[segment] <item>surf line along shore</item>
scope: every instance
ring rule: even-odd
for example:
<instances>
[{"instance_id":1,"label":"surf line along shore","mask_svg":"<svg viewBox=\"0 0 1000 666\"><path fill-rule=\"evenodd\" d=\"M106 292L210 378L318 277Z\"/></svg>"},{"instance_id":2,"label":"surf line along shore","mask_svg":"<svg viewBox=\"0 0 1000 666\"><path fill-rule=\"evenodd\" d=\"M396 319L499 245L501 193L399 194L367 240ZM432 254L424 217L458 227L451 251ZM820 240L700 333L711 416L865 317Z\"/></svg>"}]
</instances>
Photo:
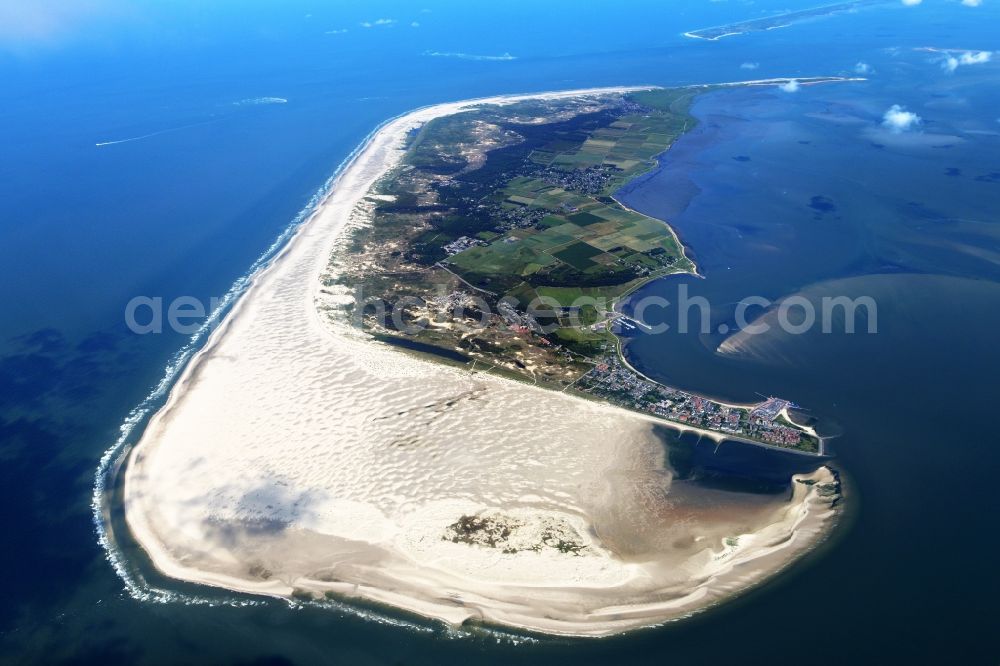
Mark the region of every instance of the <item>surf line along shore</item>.
<instances>
[{"instance_id":1,"label":"surf line along shore","mask_svg":"<svg viewBox=\"0 0 1000 666\"><path fill-rule=\"evenodd\" d=\"M402 159L407 133L431 120L481 105L623 93L643 88L605 88L481 99L423 108L387 123L340 174L323 203L270 265L264 268L187 367L129 455L124 471L123 500L127 525L155 568L171 578L244 592L281 597L360 599L456 624L475 619L553 635L602 636L678 618L710 606L778 572L824 536L836 514L830 499L837 480L827 467L795 477L790 498L733 506L725 518L684 503L685 491L665 467L663 444L652 424L623 409L418 359L322 321L317 309L318 278L357 207L376 182Z\"/></svg>"}]
</instances>

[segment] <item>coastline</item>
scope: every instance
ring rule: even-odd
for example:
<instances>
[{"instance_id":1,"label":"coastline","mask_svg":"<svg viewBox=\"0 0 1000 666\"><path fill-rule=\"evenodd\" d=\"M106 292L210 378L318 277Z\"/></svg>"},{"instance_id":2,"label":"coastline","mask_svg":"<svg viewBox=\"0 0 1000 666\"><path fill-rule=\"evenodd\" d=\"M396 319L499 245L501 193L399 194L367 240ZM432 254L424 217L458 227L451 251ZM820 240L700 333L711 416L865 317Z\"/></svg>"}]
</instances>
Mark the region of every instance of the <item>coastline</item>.
<instances>
[{"instance_id":1,"label":"coastline","mask_svg":"<svg viewBox=\"0 0 1000 666\"><path fill-rule=\"evenodd\" d=\"M522 556L491 569L493 578L470 579L470 574L440 566L439 544L405 542L404 557L390 559L396 573L388 582L385 571L365 571L360 583L339 575L332 581L300 575L293 581L276 576L253 580L229 571L196 566L198 561L215 558L230 562L234 556L204 538L219 526L210 521L179 534L157 523L167 509L155 500L175 498L167 483L178 470L170 456L179 454L162 445L165 438L201 437L202 428L223 410L235 420L254 418L261 404L231 404L232 391L249 386L232 381L262 382L280 380L261 394L274 402L293 378L261 376L252 365L263 358L239 343L253 341L260 325L291 314L310 324L310 344L316 344L316 334L356 352L361 342L336 338L316 308L318 280L302 282L302 277L318 277L342 231L349 226L351 212L373 184L399 161L403 139L412 128L439 116L457 113L473 105L647 89L651 87L597 89L486 98L426 107L393 119L376 132L338 176L326 198L269 265L256 274L251 285L185 369L168 398L130 454L123 478L126 523L156 568L170 577L229 589L281 597L331 594L356 596L456 624L472 618L548 633L581 636L606 635L691 614L773 575L823 535L833 514L810 485L793 484L796 493L777 521L744 539L749 545L718 554L709 547L697 585L667 601L608 605L607 590L637 585L636 581L648 575L641 563L613 565L598 544L587 544L599 553L584 564L558 585L566 559L554 555L540 563L544 580L527 580ZM308 542L341 526L337 516L325 516L307 529L285 530L273 539L283 547ZM613 408L567 394L565 405L587 404L591 416L626 421L637 442L644 436L630 417L627 421ZM370 359L376 372L401 373L431 372L426 362L386 369L387 356ZM553 393L496 379L476 379L486 390ZM384 532L391 527L367 508L343 505L352 522L368 518ZM562 588L546 608L525 596L525 590L538 590L540 585ZM262 353L303 344L296 331L283 331ZM433 587L461 591L461 603L436 597L424 587L429 580ZM581 508L564 519L586 531ZM233 460L242 454L239 440L226 442ZM372 533L371 544L384 544L386 535ZM655 418L658 423L678 430L684 426ZM186 418L178 433L167 428ZM452 381L458 372L442 373L443 380ZM390 555L375 549L375 562ZM552 400L554 414L566 407ZM582 597L588 601L587 612L579 610ZM195 393L211 399L199 405ZM269 313L275 302L286 308ZM188 459L185 463L197 468L199 461ZM265 468L268 461L258 460L254 464ZM178 508L172 519L185 517ZM156 467L165 458L171 465ZM445 557L462 559L450 551ZM427 548L433 557L422 559ZM532 393L531 400L546 400Z\"/></svg>"},{"instance_id":2,"label":"coastline","mask_svg":"<svg viewBox=\"0 0 1000 666\"><path fill-rule=\"evenodd\" d=\"M767 31L794 26L798 23L810 20L826 18L836 14L857 10L879 4L888 4L887 0L848 0L848 1L783 12L763 17L692 30L681 34L685 37L710 41L716 41L725 37L760 31ZM698 33L710 33L721 30L733 30L710 36ZM773 25L764 25L772 21Z\"/></svg>"},{"instance_id":3,"label":"coastline","mask_svg":"<svg viewBox=\"0 0 1000 666\"><path fill-rule=\"evenodd\" d=\"M818 441L818 448L816 452L803 451L748 438L710 430L635 411L653 422L674 428L681 432L693 432L719 443L731 440L767 449L792 453L821 459L827 457L825 440L813 427L797 422L785 407L780 414L784 419ZM682 87L698 88L778 85L794 81L802 85L815 85L825 83L866 81L866 77L818 76L797 78L782 77L710 84L695 84ZM676 275L687 274L703 279L696 261L687 254L687 247L682 241L675 227L668 220L662 220L669 230L673 239L681 250L683 258L690 262L691 269L650 277L640 281L618 297L612 309L622 315L620 307L631 294L656 281ZM660 385L664 385L635 368L628 360L625 354L625 339L612 332L616 340L615 353L619 361L632 372L645 380ZM752 409L756 403L737 403L725 401L713 396L701 395L724 407L739 409ZM641 214L625 204L616 197L611 196L618 205L628 210ZM585 394L580 394L584 399L601 400ZM669 150L657 156L657 160Z\"/></svg>"},{"instance_id":4,"label":"coastline","mask_svg":"<svg viewBox=\"0 0 1000 666\"><path fill-rule=\"evenodd\" d=\"M824 442L814 429L794 421L785 410L781 415L789 426L815 441L815 450L784 446L735 432L723 430L715 430L652 414L647 410L641 410L615 403L619 407L650 417L654 422L674 427L679 430L705 435L717 442L730 440L764 448L820 458L824 457ZM656 272L633 281L625 291L614 298L611 309L616 315L642 328L643 323L624 316L620 308L629 295L658 280L682 273L701 278L697 264L688 254L688 248L682 241L673 225L668 220L655 219L657 223L663 225L676 246L680 249L680 256L686 265L682 268ZM781 78L758 79L724 83L681 86L676 90L764 86L768 86L796 81L804 85L862 80L835 76L818 76L799 79ZM635 369L623 355L625 339L610 330L615 340L616 354L620 362L633 373L644 380L667 389L673 388L656 381ZM502 364L493 364L485 372L537 385L539 380L533 376L522 377L515 371L511 372L502 368ZM660 158L669 151L669 146L649 159L649 168L634 175L619 186L624 189L633 181L655 170ZM449 273L468 288L492 296L496 294L471 284L444 262L437 262L434 266ZM751 411L757 404L736 404L699 393L700 398L706 398L723 408ZM399 345L407 347L409 336L394 336L391 330L384 333L385 342L399 341ZM573 390L572 395L602 403L607 400L586 391ZM643 213L626 205L613 194L609 196L621 209L646 217ZM442 343L439 348L450 358L458 351ZM432 359L439 360L440 354L430 348L423 350ZM567 392L576 385L576 379L570 385L555 389ZM689 129L687 120L681 136Z\"/></svg>"}]
</instances>

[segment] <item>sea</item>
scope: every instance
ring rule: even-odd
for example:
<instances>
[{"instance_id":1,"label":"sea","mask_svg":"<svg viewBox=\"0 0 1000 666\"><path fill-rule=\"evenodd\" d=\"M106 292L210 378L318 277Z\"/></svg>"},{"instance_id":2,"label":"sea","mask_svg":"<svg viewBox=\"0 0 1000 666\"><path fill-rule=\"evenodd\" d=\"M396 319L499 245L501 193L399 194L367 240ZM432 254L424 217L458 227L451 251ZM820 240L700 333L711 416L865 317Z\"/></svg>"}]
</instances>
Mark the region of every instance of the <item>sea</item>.
<instances>
[{"instance_id":1,"label":"sea","mask_svg":"<svg viewBox=\"0 0 1000 666\"><path fill-rule=\"evenodd\" d=\"M894 2L715 41L687 38L682 32L811 6L770 0L598 3L373 2L351 7L313 1L13 3L0 10L0 500L4 515L0 656L4 663L280 664L655 663L996 663L997 652L999 421L1000 217L1000 4L993 0ZM864 81L727 89L704 94L692 107L699 124L619 196L628 206L672 222L701 275L661 279L633 295L676 302L680 288L711 303L709 330L632 334L625 354L643 372L665 383L731 401L752 402L771 395L792 399L824 435L845 487L844 515L829 540L777 578L728 603L691 618L613 638L575 641L484 629L461 631L371 607L321 608L156 582L176 593L150 600L129 594L101 544L91 508L95 476L105 454L169 385L170 374L204 338L192 330L134 333L126 324L127 307L137 296L165 311L180 298L212 306L236 296L249 271L285 240L352 150L382 121L422 105L490 95L616 85L681 85L824 75L863 77ZM827 296L870 297L877 305L877 330L789 333L733 334L738 304L746 298L815 300ZM758 467L767 465L738 447L713 445L702 455ZM644 312L646 323L676 323L668 306Z\"/></svg>"}]
</instances>

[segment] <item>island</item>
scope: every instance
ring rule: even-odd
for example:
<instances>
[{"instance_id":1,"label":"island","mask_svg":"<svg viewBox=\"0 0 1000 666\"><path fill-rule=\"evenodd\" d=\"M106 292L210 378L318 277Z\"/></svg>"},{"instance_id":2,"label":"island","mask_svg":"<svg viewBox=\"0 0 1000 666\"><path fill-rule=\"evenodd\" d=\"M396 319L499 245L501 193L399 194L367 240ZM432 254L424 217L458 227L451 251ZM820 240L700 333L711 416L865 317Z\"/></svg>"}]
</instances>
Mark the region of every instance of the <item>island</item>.
<instances>
[{"instance_id":1,"label":"island","mask_svg":"<svg viewBox=\"0 0 1000 666\"><path fill-rule=\"evenodd\" d=\"M794 422L788 412L795 404L775 397L756 405L732 405L660 384L640 374L627 362L619 332L633 332L646 326L621 313L620 303L644 284L673 274L698 272L669 224L627 208L614 197L617 191L651 169L676 138L696 123L688 110L693 98L709 89L694 87L645 91L580 100L533 101L503 106L494 105L434 120L409 137L404 158L368 195L372 223L352 230L347 251L335 253L325 285L338 302L325 310L332 319L349 319L379 340L543 386L601 400L710 434L819 454L823 443L812 429Z\"/></svg>"},{"instance_id":2,"label":"island","mask_svg":"<svg viewBox=\"0 0 1000 666\"><path fill-rule=\"evenodd\" d=\"M616 188L645 171L693 121L688 112L693 96L724 86L668 90L621 87L506 96L429 106L389 120L371 134L332 179L314 210L275 256L237 285L238 299L182 371L138 438L108 452L95 491L95 514L109 558L135 598L245 604L251 594L401 623L445 623L451 631L513 631L579 637L605 636L680 619L712 607L777 574L824 540L840 515L841 487L837 471L803 444L816 435L789 420L789 402L775 398L757 406L728 405L654 383L629 368L613 329L626 318L615 305L645 281L696 270L671 227L616 202ZM784 475L779 489L763 493L703 483L672 464L680 433L770 455ZM823 609L821 591L800 610ZM162 591L171 579L193 584ZM117 514L128 531L112 529Z\"/></svg>"},{"instance_id":3,"label":"island","mask_svg":"<svg viewBox=\"0 0 1000 666\"><path fill-rule=\"evenodd\" d=\"M687 37L715 41L724 37L785 27L801 22L825 17L844 12L850 12L877 5L888 5L892 0L851 0L849 1L798 10L789 11L764 17L726 24L724 25L694 30L683 33Z\"/></svg>"}]
</instances>

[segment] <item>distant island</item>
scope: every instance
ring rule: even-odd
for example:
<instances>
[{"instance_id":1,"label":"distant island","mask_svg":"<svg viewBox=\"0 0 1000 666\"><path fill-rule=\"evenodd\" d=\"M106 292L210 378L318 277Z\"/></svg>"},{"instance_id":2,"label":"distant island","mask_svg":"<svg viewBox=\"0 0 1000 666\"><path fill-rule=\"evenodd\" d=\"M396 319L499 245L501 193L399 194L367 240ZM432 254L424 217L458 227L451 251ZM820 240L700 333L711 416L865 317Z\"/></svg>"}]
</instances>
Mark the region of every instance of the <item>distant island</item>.
<instances>
[{"instance_id":1,"label":"distant island","mask_svg":"<svg viewBox=\"0 0 1000 666\"><path fill-rule=\"evenodd\" d=\"M583 100L548 100L482 108L433 120L410 137L403 163L382 180L369 196L373 223L353 230L348 251L335 254L336 275L326 279L328 288L355 290L357 297L327 313L334 318L346 315L380 340L487 371L598 399L706 433L821 455L821 438L789 417L790 401L773 398L757 405L731 405L660 384L641 375L627 363L616 330L629 332L645 326L619 312L621 300L646 283L673 274L698 272L669 224L626 208L613 197L618 190L654 167L656 158L696 122L688 111L693 99L713 86L640 91ZM833 80L813 77L806 84Z\"/></svg>"},{"instance_id":2,"label":"distant island","mask_svg":"<svg viewBox=\"0 0 1000 666\"><path fill-rule=\"evenodd\" d=\"M752 32L769 30L789 26L796 23L812 19L820 18L843 12L853 11L870 6L887 4L892 0L851 0L851 1L805 9L785 12L760 18L726 24L725 25L693 30L683 34L688 37L713 41L726 37Z\"/></svg>"}]
</instances>

